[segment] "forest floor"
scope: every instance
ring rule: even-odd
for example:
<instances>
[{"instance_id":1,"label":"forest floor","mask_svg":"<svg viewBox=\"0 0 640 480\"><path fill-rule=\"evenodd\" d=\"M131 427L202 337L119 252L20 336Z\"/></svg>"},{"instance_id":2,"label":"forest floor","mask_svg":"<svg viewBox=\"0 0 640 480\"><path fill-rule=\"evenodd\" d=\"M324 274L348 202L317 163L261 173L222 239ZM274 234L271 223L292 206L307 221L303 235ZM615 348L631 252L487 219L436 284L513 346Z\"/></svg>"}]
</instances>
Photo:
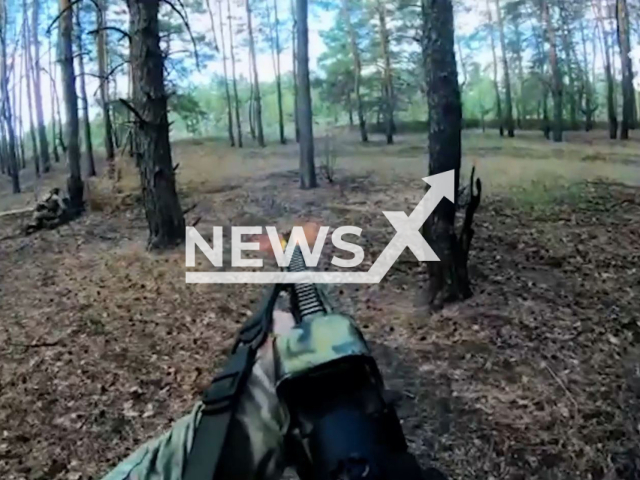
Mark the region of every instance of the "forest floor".
<instances>
[{"instance_id":1,"label":"forest floor","mask_svg":"<svg viewBox=\"0 0 640 480\"><path fill-rule=\"evenodd\" d=\"M470 131L465 134L465 172L474 163L486 187L469 264L475 297L430 315L423 306L426 267L406 251L380 285L331 287L330 292L339 309L355 317L371 345L389 388L403 393L399 411L411 449L426 464L431 461L455 479L631 479L636 474L640 429L640 138L622 144L605 140L603 132L568 135L568 142L558 146L541 141L534 132L509 141ZM130 165L121 164L122 178L117 195L106 194L95 181L89 189L91 211L70 225L24 237L17 234L24 219L0 219L0 478L73 479L100 477L135 447L164 429L188 410L224 358L241 323L247 318L263 291L260 286L186 285L183 249L154 255L146 252L146 223L137 201L135 173ZM209 140L178 142L173 148L183 208L196 205L186 216L204 233L214 225L276 225L281 232L308 219L328 226L361 225L366 271L395 233L381 210L412 211L424 192L424 136L399 136L395 146L384 146L379 138L363 148L354 136L336 139L337 166L335 182L313 191L298 190L296 145L234 150ZM34 195L8 196L9 182L3 178L0 188L0 211L19 208L31 201ZM48 183L64 186L62 168L57 168ZM323 140L318 141L318 163L322 163Z\"/></svg>"}]
</instances>

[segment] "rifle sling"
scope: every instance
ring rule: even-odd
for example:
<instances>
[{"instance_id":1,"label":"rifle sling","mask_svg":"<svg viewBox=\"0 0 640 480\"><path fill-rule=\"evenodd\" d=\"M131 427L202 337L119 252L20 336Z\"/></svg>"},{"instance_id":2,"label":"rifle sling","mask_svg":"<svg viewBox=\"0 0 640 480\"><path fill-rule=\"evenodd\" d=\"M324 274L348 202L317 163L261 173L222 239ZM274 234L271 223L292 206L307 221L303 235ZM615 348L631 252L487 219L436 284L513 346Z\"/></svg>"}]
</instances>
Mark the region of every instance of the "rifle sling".
<instances>
[{"instance_id":1,"label":"rifle sling","mask_svg":"<svg viewBox=\"0 0 640 480\"><path fill-rule=\"evenodd\" d=\"M231 420L235 413L239 402L239 398L245 387L254 364L258 350L266 340L271 330L273 310L278 296L283 287L276 284L271 290L255 316L248 320L242 328L225 366L221 373L215 376L211 384L203 394L202 400L204 407L195 435L193 445L187 459L183 480L214 480L224 447Z\"/></svg>"}]
</instances>

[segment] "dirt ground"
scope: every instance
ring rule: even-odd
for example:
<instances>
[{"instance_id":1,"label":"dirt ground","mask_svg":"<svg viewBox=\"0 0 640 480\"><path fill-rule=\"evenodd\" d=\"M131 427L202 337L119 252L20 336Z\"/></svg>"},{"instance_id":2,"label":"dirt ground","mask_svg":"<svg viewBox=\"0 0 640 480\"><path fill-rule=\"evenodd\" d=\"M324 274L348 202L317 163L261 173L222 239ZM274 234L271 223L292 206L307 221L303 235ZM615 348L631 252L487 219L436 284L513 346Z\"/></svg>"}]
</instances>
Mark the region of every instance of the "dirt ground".
<instances>
[{"instance_id":1,"label":"dirt ground","mask_svg":"<svg viewBox=\"0 0 640 480\"><path fill-rule=\"evenodd\" d=\"M474 298L432 314L423 307L426 270L407 251L378 286L335 286L328 290L339 309L355 317L372 347L389 388L402 392L399 410L410 447L425 465L433 463L455 479L636 479L640 473L640 247L640 155L637 140L624 145L576 134L560 147L544 144L531 135L509 143L476 133L465 136L465 169L475 163L487 187L476 221L476 235L470 261ZM17 236L21 220L0 221L0 477L8 479L97 479L132 450L185 413L226 355L239 325L247 318L263 290L260 286L185 285L184 250L151 255L145 251L146 223L133 195L123 186L117 199L104 199L93 189L93 210L69 226L27 237ZM375 143L364 153L351 138L340 140L336 182L311 192L297 189L295 146L247 149L240 155L210 141L175 145L183 207L195 206L186 217L204 233L214 225L275 225L282 230L309 219L331 226L358 225L363 228L361 243L366 253L362 270L367 270L394 234L381 210L412 210L422 196L423 137L401 137L394 148ZM7 199L3 178L2 209L27 205L32 194Z\"/></svg>"}]
</instances>

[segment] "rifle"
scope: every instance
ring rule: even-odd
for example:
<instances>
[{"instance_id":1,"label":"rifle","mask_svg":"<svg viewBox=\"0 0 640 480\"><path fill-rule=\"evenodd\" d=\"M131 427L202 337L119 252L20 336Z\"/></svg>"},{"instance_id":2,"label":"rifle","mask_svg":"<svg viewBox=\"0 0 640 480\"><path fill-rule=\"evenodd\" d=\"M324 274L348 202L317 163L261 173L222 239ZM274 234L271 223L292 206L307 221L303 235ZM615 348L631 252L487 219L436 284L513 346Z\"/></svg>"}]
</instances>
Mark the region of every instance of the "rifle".
<instances>
[{"instance_id":1,"label":"rifle","mask_svg":"<svg viewBox=\"0 0 640 480\"><path fill-rule=\"evenodd\" d=\"M238 396L246 382L258 349L264 342L271 329L273 309L282 292L288 293L296 325L291 334L277 337L275 343L278 397L286 404L290 417L290 428L286 441L291 461L301 480L445 480L446 476L434 469L422 471L415 457L408 452L407 444L394 406L386 400L382 377L363 336L351 318L334 312L322 290L314 284L302 283L289 285L274 285L266 296L256 314L242 328L225 369L216 377L203 397L204 412L197 431L185 474L185 480L215 480L216 467ZM307 270L300 248L296 246L288 268L289 272L303 272Z\"/></svg>"}]
</instances>

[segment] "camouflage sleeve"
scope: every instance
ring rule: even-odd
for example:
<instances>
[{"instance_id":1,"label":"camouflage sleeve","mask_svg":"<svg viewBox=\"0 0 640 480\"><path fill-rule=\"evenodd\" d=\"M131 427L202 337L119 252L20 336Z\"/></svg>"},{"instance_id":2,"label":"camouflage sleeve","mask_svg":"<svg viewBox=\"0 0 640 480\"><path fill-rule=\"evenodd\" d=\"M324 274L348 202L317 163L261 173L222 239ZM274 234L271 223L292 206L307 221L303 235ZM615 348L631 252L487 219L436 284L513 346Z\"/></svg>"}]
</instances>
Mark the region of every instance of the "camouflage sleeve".
<instances>
[{"instance_id":1,"label":"camouflage sleeve","mask_svg":"<svg viewBox=\"0 0 640 480\"><path fill-rule=\"evenodd\" d=\"M288 416L278 399L275 388L275 368L272 338L259 351L246 388L241 397L237 412L231 422L216 480L275 480L281 477L284 469L284 435L288 427ZM176 422L168 432L146 443L109 473L101 480L181 480L201 415L202 404L198 403L189 414ZM282 329L282 324L290 321L283 312L274 312L275 330Z\"/></svg>"}]
</instances>

